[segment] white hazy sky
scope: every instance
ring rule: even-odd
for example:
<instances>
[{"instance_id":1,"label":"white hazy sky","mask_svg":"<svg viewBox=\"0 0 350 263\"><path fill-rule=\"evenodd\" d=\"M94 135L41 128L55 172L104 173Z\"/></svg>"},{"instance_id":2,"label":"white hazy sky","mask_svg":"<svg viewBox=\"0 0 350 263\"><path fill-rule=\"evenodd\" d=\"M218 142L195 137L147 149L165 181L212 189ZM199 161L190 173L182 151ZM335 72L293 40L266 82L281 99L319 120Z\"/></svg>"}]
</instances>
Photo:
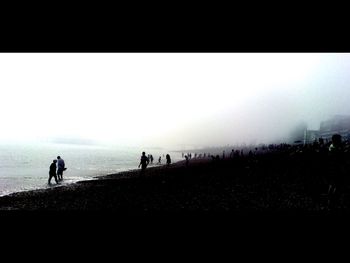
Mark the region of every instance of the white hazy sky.
<instances>
[{"instance_id":1,"label":"white hazy sky","mask_svg":"<svg viewBox=\"0 0 350 263\"><path fill-rule=\"evenodd\" d=\"M319 122L335 114L350 114L350 54L344 53L0 53L0 115L1 121L0 140L21 140L40 139L52 137L81 137L127 145L177 146L186 145L203 146L266 142L286 137L290 129L300 121L305 121L311 129L319 129Z\"/></svg>"}]
</instances>

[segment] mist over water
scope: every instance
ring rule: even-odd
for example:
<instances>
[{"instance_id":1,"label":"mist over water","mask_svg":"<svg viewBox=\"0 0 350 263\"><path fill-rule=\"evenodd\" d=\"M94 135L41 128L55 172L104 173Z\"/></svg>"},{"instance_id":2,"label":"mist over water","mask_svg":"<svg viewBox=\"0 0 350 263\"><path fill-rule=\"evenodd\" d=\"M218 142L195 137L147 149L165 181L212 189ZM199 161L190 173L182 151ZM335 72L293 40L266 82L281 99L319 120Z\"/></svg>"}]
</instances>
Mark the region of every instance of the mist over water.
<instances>
[{"instance_id":1,"label":"mist over water","mask_svg":"<svg viewBox=\"0 0 350 263\"><path fill-rule=\"evenodd\" d=\"M70 144L80 140L128 146L163 147L180 148L184 146L212 146L245 143L264 143L288 139L290 130L300 122L305 122L309 129L318 129L320 122L337 114L347 115L350 111L348 100L350 95L349 80L350 56L346 53L201 53L148 53L144 54L124 53L99 54L99 53L77 54L26 53L22 54L0 54L0 83L2 95L0 110L2 125L0 132L0 141L45 141L70 140Z\"/></svg>"},{"instance_id":2,"label":"mist over water","mask_svg":"<svg viewBox=\"0 0 350 263\"><path fill-rule=\"evenodd\" d=\"M138 162L141 151L156 147L173 150L241 144L254 144L286 141L295 127L304 122L308 129L318 129L321 122L335 115L350 115L350 73L350 54L344 53L162 53L1 53L0 58L0 82L1 92L0 115L2 124L0 131L1 156L0 171L2 189L6 189L6 177L10 185L17 180L19 185L28 177L39 176L38 184L45 184L48 167L59 151L35 145L53 144L66 146L63 156L68 165L71 178L79 178L129 167ZM95 162L99 164L97 172L88 169ZM120 152L107 151L108 146ZM84 167L84 172L78 167ZM13 148L9 144L18 146Z\"/></svg>"}]
</instances>

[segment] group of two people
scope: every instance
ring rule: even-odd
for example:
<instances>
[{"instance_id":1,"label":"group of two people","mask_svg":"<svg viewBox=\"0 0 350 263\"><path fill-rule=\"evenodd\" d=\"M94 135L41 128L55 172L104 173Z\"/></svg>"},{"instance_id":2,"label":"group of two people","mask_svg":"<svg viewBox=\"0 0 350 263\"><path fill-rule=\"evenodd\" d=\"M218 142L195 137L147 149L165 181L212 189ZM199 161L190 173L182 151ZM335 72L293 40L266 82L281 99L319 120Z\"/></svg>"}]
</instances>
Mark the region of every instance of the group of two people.
<instances>
[{"instance_id":1,"label":"group of two people","mask_svg":"<svg viewBox=\"0 0 350 263\"><path fill-rule=\"evenodd\" d=\"M48 184L51 184L51 180L53 176L55 180L58 185L58 182L63 180L63 171L67 170L66 169L64 160L59 156L57 156L57 161L55 158L49 168L49 175ZM57 167L56 165L57 162ZM56 170L57 168L57 172Z\"/></svg>"}]
</instances>

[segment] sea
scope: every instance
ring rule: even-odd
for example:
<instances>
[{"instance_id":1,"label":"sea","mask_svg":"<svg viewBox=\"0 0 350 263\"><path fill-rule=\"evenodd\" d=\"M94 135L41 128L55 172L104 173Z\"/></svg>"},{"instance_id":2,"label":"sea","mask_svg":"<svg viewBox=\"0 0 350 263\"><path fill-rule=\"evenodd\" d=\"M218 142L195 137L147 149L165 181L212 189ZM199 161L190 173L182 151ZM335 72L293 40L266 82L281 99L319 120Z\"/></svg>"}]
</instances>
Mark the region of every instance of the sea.
<instances>
[{"instance_id":1,"label":"sea","mask_svg":"<svg viewBox=\"0 0 350 263\"><path fill-rule=\"evenodd\" d=\"M138 169L139 164L142 151L146 151L146 155L151 154L154 158L153 162L150 166L156 166L158 161L159 156L161 156L161 164L165 164L165 155L169 153L173 162L183 160L181 152L175 150L160 148L149 148L143 149L136 147L123 147L103 145L86 145L51 143L30 143L26 144L6 143L0 143L0 196L2 196L17 192L39 189L43 189L62 186L84 180L94 180L96 177L131 170ZM63 175L63 181L57 186L53 177L51 181L51 185L48 185L48 179L49 167L52 162L59 155L65 162L66 170Z\"/></svg>"}]
</instances>

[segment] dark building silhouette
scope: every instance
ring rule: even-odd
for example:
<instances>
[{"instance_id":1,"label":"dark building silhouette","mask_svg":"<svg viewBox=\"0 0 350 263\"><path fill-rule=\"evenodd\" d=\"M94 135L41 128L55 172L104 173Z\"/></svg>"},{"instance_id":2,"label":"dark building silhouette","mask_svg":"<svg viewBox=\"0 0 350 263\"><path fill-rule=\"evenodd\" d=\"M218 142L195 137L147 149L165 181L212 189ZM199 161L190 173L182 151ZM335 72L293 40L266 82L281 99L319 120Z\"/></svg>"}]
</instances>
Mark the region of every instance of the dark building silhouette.
<instances>
[{"instance_id":1,"label":"dark building silhouette","mask_svg":"<svg viewBox=\"0 0 350 263\"><path fill-rule=\"evenodd\" d=\"M326 141L331 141L332 136L335 134L339 134L345 140L350 140L350 116L346 115L336 115L331 118L327 120L321 122L319 130L310 130L305 127L300 126L295 130L293 131L295 136L291 139L297 140L296 139L304 144L308 144L317 141L321 138ZM303 137L304 138L300 139L300 134L303 129Z\"/></svg>"},{"instance_id":2,"label":"dark building silhouette","mask_svg":"<svg viewBox=\"0 0 350 263\"><path fill-rule=\"evenodd\" d=\"M339 134L345 139L350 139L350 116L346 115L336 115L330 119L327 120L320 123L320 129L318 135L322 138L327 140L331 140L333 134Z\"/></svg>"}]
</instances>

